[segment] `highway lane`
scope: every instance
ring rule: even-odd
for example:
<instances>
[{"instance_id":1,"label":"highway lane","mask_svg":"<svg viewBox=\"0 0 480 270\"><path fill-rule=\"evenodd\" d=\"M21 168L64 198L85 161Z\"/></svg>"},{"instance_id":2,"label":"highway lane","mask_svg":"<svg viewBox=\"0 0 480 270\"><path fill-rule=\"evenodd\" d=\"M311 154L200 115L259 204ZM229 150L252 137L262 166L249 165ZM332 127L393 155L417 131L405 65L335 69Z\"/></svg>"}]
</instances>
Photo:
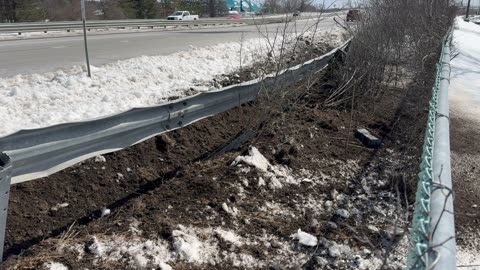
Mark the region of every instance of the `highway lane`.
<instances>
[{"instance_id":1,"label":"highway lane","mask_svg":"<svg viewBox=\"0 0 480 270\"><path fill-rule=\"evenodd\" d=\"M89 44L90 64L97 66L120 60L146 55L165 55L188 49L191 45L200 47L229 42L239 42L242 37L246 39L260 37L264 34L273 35L284 30L285 24L256 25L189 30L169 31L160 30L156 31L123 33L101 34L91 34L88 38ZM61 37L38 39L31 39L7 41L0 41L0 77L9 77L21 74L36 74L71 68L75 65L84 65L85 60L84 56L83 39L80 35L71 37ZM289 24L286 33L302 32L318 23L318 28L327 29L335 25L332 17L327 17L319 21L315 19L297 21ZM262 29L259 33L258 27Z\"/></svg>"}]
</instances>

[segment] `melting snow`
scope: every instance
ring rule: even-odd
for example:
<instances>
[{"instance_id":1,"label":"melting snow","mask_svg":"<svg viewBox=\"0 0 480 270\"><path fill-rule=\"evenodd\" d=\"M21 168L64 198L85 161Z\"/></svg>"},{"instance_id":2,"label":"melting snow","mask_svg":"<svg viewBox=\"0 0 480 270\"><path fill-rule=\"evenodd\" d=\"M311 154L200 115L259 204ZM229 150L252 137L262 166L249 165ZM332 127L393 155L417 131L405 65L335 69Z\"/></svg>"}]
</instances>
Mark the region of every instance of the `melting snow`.
<instances>
[{"instance_id":1,"label":"melting snow","mask_svg":"<svg viewBox=\"0 0 480 270\"><path fill-rule=\"evenodd\" d=\"M48 262L44 264L43 267L46 270L68 270L68 267L60 263L54 262Z\"/></svg>"},{"instance_id":2,"label":"melting snow","mask_svg":"<svg viewBox=\"0 0 480 270\"><path fill-rule=\"evenodd\" d=\"M453 111L458 111L468 117L476 121L480 115L480 95L478 90L480 85L480 47L477 45L480 44L480 26L471 22L466 22L457 16L453 33L453 42L454 52L458 54L451 61L451 74L449 90L449 98L452 103L451 107Z\"/></svg>"},{"instance_id":3,"label":"melting snow","mask_svg":"<svg viewBox=\"0 0 480 270\"><path fill-rule=\"evenodd\" d=\"M295 239L299 240L299 243L303 245L313 247L317 245L318 243L318 239L314 236L305 232L304 232L300 229L298 229L297 233L296 233L291 236Z\"/></svg>"},{"instance_id":4,"label":"melting snow","mask_svg":"<svg viewBox=\"0 0 480 270\"><path fill-rule=\"evenodd\" d=\"M5 136L21 129L39 128L61 123L93 119L119 113L135 107L143 107L155 105L168 101L170 98L186 96L196 92L208 91L212 88L211 83L216 76L233 72L239 68L240 61L247 66L266 58L267 52L273 49L274 55L283 48L280 38L276 37L275 43L262 38L247 39L241 44L237 42L228 43L202 48L195 48L165 56L143 56L92 68L94 72L92 78L87 77L82 67L75 67L69 70L29 75L19 75L9 78L0 78L0 114L10 116L5 118L0 129L0 136ZM338 46L342 37L337 27L315 35L323 38L331 32L328 42ZM242 53L240 58L240 48Z\"/></svg>"},{"instance_id":5,"label":"melting snow","mask_svg":"<svg viewBox=\"0 0 480 270\"><path fill-rule=\"evenodd\" d=\"M260 152L256 147L251 146L249 149L248 155L243 156L239 156L233 161L231 165L235 166L241 163L244 163L252 166L259 170L263 175L264 178L260 177L258 181L258 186L262 186L266 184L270 189L279 189L283 187L287 184L299 184L305 180L301 178L297 179L292 176L292 170L286 166L278 165L272 165Z\"/></svg>"}]
</instances>

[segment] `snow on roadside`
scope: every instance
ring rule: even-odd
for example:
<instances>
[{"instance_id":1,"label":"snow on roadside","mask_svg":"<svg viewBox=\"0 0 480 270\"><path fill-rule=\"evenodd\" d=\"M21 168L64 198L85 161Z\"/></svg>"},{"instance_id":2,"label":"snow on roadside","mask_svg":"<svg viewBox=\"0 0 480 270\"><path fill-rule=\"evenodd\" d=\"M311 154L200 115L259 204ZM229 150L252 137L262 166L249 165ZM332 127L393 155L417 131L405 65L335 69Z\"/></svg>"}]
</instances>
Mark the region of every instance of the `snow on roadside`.
<instances>
[{"instance_id":1,"label":"snow on roadside","mask_svg":"<svg viewBox=\"0 0 480 270\"><path fill-rule=\"evenodd\" d=\"M119 113L135 107L141 107L157 105L166 101L204 91L210 90L212 80L219 75L231 73L238 69L240 64L240 48L242 65L247 66L265 59L270 48L265 38L246 39L243 44L231 42L203 48L192 47L188 50L165 56L145 56L124 60L98 67L92 67L94 78L88 78L82 67L75 67L67 71L50 72L45 74L19 75L9 78L0 78L0 114L7 115L0 129L0 136L5 136L22 129L30 129L44 127L62 123L93 119ZM341 43L341 31L335 28L330 30L322 30L315 36L319 39L327 37L333 46ZM281 39L277 37L274 50L278 51L282 44Z\"/></svg>"},{"instance_id":2,"label":"snow on roadside","mask_svg":"<svg viewBox=\"0 0 480 270\"><path fill-rule=\"evenodd\" d=\"M480 44L480 26L471 22L465 22L460 17L456 17L453 35L453 46L454 52L459 53L451 61L451 74L449 90L449 98L452 104L452 110L461 114L466 117L476 121L480 115L480 93L479 89L480 83L480 47L477 45Z\"/></svg>"},{"instance_id":3,"label":"snow on roadside","mask_svg":"<svg viewBox=\"0 0 480 270\"><path fill-rule=\"evenodd\" d=\"M480 131L480 68L480 25L469 22L465 22L462 18L456 17L453 33L453 51L455 55L450 64L451 68L451 73L449 89L450 116L457 119L459 123L472 123L464 127L465 131L474 135L476 131ZM461 229L458 233L457 242L457 266L462 266L467 269L476 270L480 270L480 259L478 255L479 250L479 232L472 227L472 232L460 225ZM452 170L454 174L463 175L464 171L468 170L468 174L472 176L472 180L475 178L475 173L471 174L471 167L478 163L480 159L480 155L477 153L464 152L460 149L456 149L452 154ZM451 141L460 140L465 140L463 136L458 137L454 133L451 137ZM472 187L477 183L472 181Z\"/></svg>"}]
</instances>

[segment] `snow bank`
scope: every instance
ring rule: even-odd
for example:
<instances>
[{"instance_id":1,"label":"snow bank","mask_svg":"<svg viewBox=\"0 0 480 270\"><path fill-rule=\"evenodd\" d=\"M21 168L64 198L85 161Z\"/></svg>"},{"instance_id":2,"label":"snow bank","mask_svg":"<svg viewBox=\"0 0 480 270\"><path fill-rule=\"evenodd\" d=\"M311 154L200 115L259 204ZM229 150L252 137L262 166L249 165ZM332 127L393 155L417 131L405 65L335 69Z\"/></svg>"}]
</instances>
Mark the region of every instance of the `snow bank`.
<instances>
[{"instance_id":1,"label":"snow bank","mask_svg":"<svg viewBox=\"0 0 480 270\"><path fill-rule=\"evenodd\" d=\"M449 98L452 103L452 109L459 112L472 119L477 119L480 114L480 45L480 26L471 22L466 22L457 16L453 33L453 37L454 51L459 54L451 60L451 74L449 90Z\"/></svg>"},{"instance_id":2,"label":"snow bank","mask_svg":"<svg viewBox=\"0 0 480 270\"><path fill-rule=\"evenodd\" d=\"M209 82L217 75L233 72L238 68L240 60L239 53L241 44L237 43L227 43L205 48L196 48L166 56L145 56L117 62L100 67L93 67L93 78L88 78L81 68L77 67L65 72L61 71L39 75L18 75L14 77L0 80L0 114L9 116L0 128L0 136L13 132L22 128L36 128L61 123L88 119L92 119L125 111L133 107L139 107L155 105L166 101L172 97L180 97L188 94L184 92L193 88L197 91L209 91ZM258 39L246 40L242 49L242 61L246 66L262 58L262 40Z\"/></svg>"},{"instance_id":3,"label":"snow bank","mask_svg":"<svg viewBox=\"0 0 480 270\"><path fill-rule=\"evenodd\" d=\"M223 74L233 73L240 65L247 66L266 58L272 44L261 38L246 39L242 44L233 42L202 48L192 47L188 50L165 56L145 56L124 60L98 67L92 67L93 77L88 79L82 67L75 67L69 70L30 75L19 75L9 78L0 78L0 114L5 116L0 127L0 137L22 129L30 129L44 127L62 123L85 120L89 120L122 112L132 108L157 105L166 101L211 89L213 79ZM339 44L342 38L336 27L335 29L317 33L316 37L320 40L328 37L333 45ZM281 39L277 37L272 51L279 51L282 44Z\"/></svg>"}]
</instances>

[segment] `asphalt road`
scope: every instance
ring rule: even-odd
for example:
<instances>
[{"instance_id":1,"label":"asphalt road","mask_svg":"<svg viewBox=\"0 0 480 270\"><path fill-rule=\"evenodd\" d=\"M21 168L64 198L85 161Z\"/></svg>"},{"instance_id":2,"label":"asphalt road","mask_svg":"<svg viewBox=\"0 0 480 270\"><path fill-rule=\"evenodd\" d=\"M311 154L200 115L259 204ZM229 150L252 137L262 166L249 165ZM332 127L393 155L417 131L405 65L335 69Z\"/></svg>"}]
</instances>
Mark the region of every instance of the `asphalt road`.
<instances>
[{"instance_id":1,"label":"asphalt road","mask_svg":"<svg viewBox=\"0 0 480 270\"><path fill-rule=\"evenodd\" d=\"M258 28L262 28L261 33L271 35L283 30L285 24L272 24L257 26L253 25L245 26L189 30L175 31L167 31L161 30L157 31L103 34L89 34L88 43L91 64L97 66L119 60L145 55L165 55L184 50L192 46L206 46L228 42L238 42L243 38L252 38L261 36ZM84 65L85 61L83 39L80 35L71 37L59 37L39 39L32 39L5 41L0 41L0 77L9 77L21 74L36 74L70 68L75 65ZM289 24L287 32L301 32L317 23L319 28L331 28L335 23L332 17L326 17L320 21L312 19L308 20L299 20L293 23Z\"/></svg>"}]
</instances>

